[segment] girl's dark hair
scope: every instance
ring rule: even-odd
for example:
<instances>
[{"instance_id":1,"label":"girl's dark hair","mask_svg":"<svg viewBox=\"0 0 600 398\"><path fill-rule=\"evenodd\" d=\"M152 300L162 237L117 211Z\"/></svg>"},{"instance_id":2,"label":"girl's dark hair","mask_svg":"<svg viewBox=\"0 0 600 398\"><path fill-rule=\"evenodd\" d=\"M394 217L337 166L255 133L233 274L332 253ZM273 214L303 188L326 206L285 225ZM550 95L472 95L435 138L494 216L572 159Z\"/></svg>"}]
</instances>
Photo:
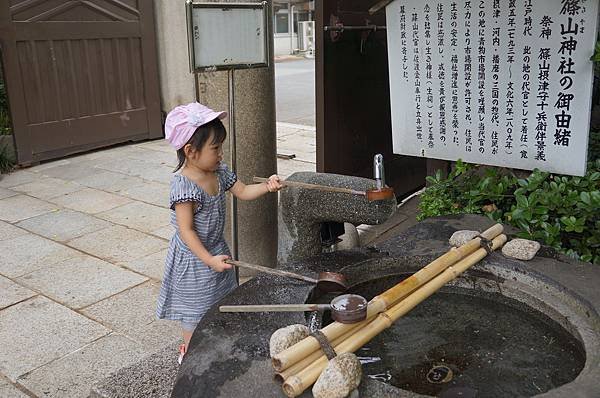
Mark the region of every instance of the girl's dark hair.
<instances>
[{"instance_id":1,"label":"girl's dark hair","mask_svg":"<svg viewBox=\"0 0 600 398\"><path fill-rule=\"evenodd\" d=\"M192 136L184 146L177 151L178 164L174 171L175 172L182 168L186 159L184 149L185 145L189 144L196 150L200 151L211 135L212 132L213 138L211 144L220 144L226 139L226 131L224 126L220 119L217 118L197 128Z\"/></svg>"}]
</instances>

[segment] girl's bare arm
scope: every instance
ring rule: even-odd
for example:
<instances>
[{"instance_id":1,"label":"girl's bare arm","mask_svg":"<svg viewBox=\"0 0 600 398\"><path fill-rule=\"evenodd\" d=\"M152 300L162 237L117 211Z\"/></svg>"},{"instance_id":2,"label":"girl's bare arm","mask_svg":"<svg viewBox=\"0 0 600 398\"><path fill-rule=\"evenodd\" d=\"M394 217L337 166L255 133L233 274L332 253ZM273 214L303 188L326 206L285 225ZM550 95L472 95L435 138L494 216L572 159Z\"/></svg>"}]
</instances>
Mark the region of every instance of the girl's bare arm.
<instances>
[{"instance_id":1,"label":"girl's bare arm","mask_svg":"<svg viewBox=\"0 0 600 398\"><path fill-rule=\"evenodd\" d=\"M206 249L197 234L194 228L194 202L184 202L175 204L176 218L180 233L181 238L190 250L193 253L204 263L206 264L216 271L221 272L232 267L231 265L223 262L230 257L224 255L212 256L210 252Z\"/></svg>"},{"instance_id":2,"label":"girl's bare arm","mask_svg":"<svg viewBox=\"0 0 600 398\"><path fill-rule=\"evenodd\" d=\"M272 175L267 182L247 185L242 182L238 180L232 187L230 190L235 197L242 200L252 200L257 198L269 192L275 192L281 189L282 187L279 176L275 175Z\"/></svg>"}]
</instances>

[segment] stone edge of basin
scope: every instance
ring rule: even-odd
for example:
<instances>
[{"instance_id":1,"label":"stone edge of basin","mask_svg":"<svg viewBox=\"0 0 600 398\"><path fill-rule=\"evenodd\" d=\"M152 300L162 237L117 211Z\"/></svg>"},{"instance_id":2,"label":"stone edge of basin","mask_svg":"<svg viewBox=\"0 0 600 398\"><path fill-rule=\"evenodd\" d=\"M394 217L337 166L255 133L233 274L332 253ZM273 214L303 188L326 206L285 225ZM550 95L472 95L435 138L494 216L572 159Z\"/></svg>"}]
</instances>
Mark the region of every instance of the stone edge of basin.
<instances>
[{"instance_id":1,"label":"stone edge of basin","mask_svg":"<svg viewBox=\"0 0 600 398\"><path fill-rule=\"evenodd\" d=\"M176 361L177 357L177 351L180 341L176 340L164 346L153 353L146 356L142 359L115 372L103 379L93 385L88 398L161 398L170 396L173 385L179 366Z\"/></svg>"}]
</instances>

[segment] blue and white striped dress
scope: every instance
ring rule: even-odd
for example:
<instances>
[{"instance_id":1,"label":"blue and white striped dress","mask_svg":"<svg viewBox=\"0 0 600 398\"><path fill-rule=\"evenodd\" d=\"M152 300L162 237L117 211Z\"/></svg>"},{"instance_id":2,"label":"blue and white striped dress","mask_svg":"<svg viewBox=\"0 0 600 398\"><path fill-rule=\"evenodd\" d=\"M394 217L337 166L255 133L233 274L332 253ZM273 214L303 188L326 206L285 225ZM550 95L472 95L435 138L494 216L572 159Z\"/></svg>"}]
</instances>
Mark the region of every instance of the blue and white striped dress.
<instances>
[{"instance_id":1,"label":"blue and white striped dress","mask_svg":"<svg viewBox=\"0 0 600 398\"><path fill-rule=\"evenodd\" d=\"M171 185L170 197L171 223L175 228L175 233L171 240L166 260L164 276L157 305L157 318L175 320L187 323L197 323L212 305L237 287L234 268L221 272L214 271L191 252L181 238L174 211L176 203L194 202L194 227L205 248L213 255L231 255L223 234L224 229L226 205L225 192L231 188L237 180L237 176L222 162L216 172L218 177L219 189L218 194L210 195L188 178L179 174L174 175Z\"/></svg>"}]
</instances>

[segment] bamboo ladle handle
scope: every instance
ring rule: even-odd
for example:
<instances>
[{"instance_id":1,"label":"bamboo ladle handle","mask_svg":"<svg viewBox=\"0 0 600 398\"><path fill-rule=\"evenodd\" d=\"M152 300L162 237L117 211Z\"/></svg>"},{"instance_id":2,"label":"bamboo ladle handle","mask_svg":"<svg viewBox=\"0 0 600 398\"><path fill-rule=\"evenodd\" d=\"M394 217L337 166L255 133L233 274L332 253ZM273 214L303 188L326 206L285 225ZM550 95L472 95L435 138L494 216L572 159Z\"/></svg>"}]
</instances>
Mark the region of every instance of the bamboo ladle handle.
<instances>
[{"instance_id":1,"label":"bamboo ladle handle","mask_svg":"<svg viewBox=\"0 0 600 398\"><path fill-rule=\"evenodd\" d=\"M270 305L223 305L219 307L220 312L288 312L311 311L320 311L329 310L332 306L329 304L274 304Z\"/></svg>"},{"instance_id":2,"label":"bamboo ladle handle","mask_svg":"<svg viewBox=\"0 0 600 398\"><path fill-rule=\"evenodd\" d=\"M315 284L318 282L317 280L312 278L290 272L271 268L239 261L229 259L224 262L242 268L246 268L262 272L292 278Z\"/></svg>"},{"instance_id":3,"label":"bamboo ladle handle","mask_svg":"<svg viewBox=\"0 0 600 398\"><path fill-rule=\"evenodd\" d=\"M324 191L340 193L345 193L365 196L367 192L361 191L340 187L333 187L321 185L290 181L280 181L283 186L297 187L307 189L319 190ZM269 180L267 178L259 177L253 177L253 182L266 182Z\"/></svg>"}]
</instances>

